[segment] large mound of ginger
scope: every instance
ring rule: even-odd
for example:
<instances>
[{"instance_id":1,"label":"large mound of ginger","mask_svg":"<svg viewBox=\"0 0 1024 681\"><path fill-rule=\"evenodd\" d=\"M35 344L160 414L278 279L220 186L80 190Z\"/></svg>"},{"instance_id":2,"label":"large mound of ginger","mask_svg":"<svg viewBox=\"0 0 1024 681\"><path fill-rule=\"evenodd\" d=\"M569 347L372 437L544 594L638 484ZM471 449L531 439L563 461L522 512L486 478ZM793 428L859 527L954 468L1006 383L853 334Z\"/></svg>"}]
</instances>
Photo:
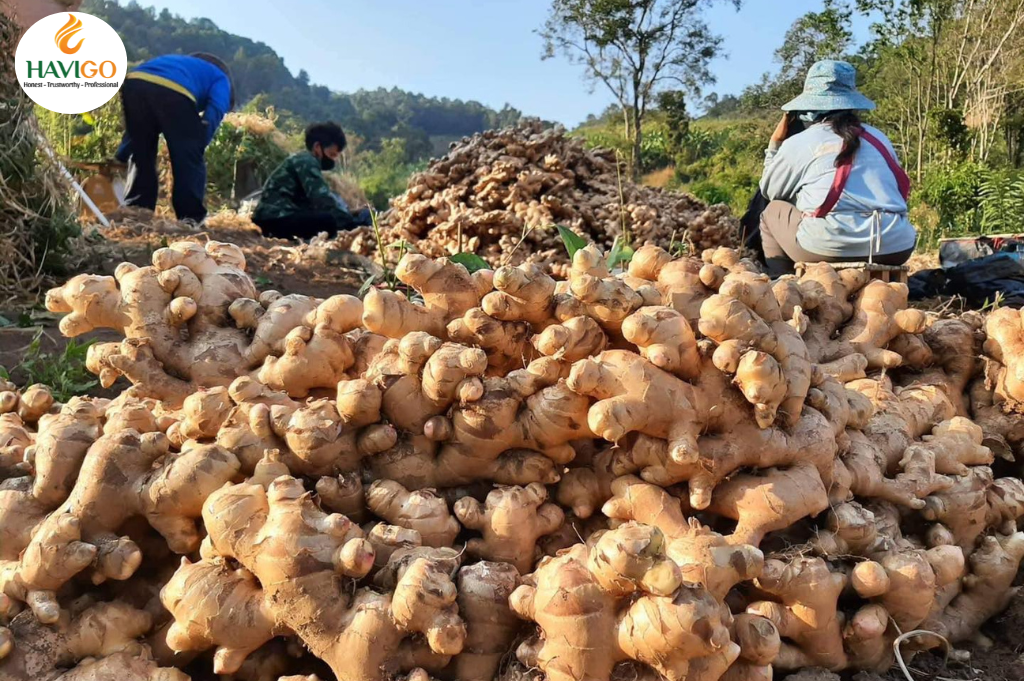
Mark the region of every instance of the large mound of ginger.
<instances>
[{"instance_id":1,"label":"large mound of ginger","mask_svg":"<svg viewBox=\"0 0 1024 681\"><path fill-rule=\"evenodd\" d=\"M634 678L700 681L759 681L801 667L883 671L892 665L895 637L916 628L935 633L904 644L904 654L979 637L981 625L1007 605L1024 551L1024 486L1009 463L1024 441L1017 410L1024 401L1023 324L1017 311L1000 310L987 318L941 319L907 308L907 288L820 265L773 283L732 250L674 259L656 246L641 247L625 272L611 273L594 245L576 253L567 279L557 281L533 264L472 273L446 260L406 254L397 268L398 290L372 289L364 299L257 293L240 250L229 244L181 242L155 252L150 267L120 266L114 278L79 274L46 296L66 336L113 328L124 340L90 346L88 365L106 386L127 385L115 400L81 396L59 405L43 386L0 390L0 681L221 678L243 680L430 678L481 681L521 673L562 681Z\"/></svg>"},{"instance_id":2,"label":"large mound of ginger","mask_svg":"<svg viewBox=\"0 0 1024 681\"><path fill-rule=\"evenodd\" d=\"M366 227L339 234L333 242L317 242L317 246L335 247L373 258L379 253L378 238L385 243L399 243L433 258L464 252L475 253L494 265L532 263L563 275L571 264L555 225L562 225L607 250L616 240L684 245L697 252L706 248L739 245L742 237L739 222L725 204L708 206L693 196L632 183L614 151L588 148L583 140L572 137L561 126L551 127L536 119L524 119L514 126L484 132L453 143L447 154L410 178L406 191L391 201L391 209L382 215L378 229Z\"/></svg>"}]
</instances>

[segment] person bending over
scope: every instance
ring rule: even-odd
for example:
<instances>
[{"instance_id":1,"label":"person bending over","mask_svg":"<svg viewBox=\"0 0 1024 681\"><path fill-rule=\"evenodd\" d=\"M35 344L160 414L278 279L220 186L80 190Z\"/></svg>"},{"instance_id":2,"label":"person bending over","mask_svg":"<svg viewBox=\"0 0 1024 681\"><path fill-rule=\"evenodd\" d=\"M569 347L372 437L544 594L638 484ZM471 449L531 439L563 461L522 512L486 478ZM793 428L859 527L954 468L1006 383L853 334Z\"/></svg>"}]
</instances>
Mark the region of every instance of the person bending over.
<instances>
[{"instance_id":1,"label":"person bending over","mask_svg":"<svg viewBox=\"0 0 1024 681\"><path fill-rule=\"evenodd\" d=\"M252 220L267 237L309 239L324 231L331 235L359 226L372 224L369 209L365 208L354 214L350 213L342 201L332 193L322 173L332 170L347 144L346 136L340 126L332 122L311 124L305 131L306 150L292 155L273 171L265 184Z\"/></svg>"},{"instance_id":2,"label":"person bending over","mask_svg":"<svg viewBox=\"0 0 1024 681\"><path fill-rule=\"evenodd\" d=\"M793 271L795 262L865 261L887 265L902 265L911 257L917 236L906 215L910 180L897 161L894 147L882 132L861 122L857 112L876 108L873 102L856 90L856 68L845 62L828 60L815 63L808 72L803 93L782 108L787 112L774 132L766 156L760 189L770 202L761 217L761 231L765 260L770 275L774 278ZM806 130L787 139L787 128L794 115L807 125Z\"/></svg>"},{"instance_id":3,"label":"person bending over","mask_svg":"<svg viewBox=\"0 0 1024 681\"><path fill-rule=\"evenodd\" d=\"M205 151L225 115L234 105L234 90L227 65L216 56L203 53L190 55L165 55L143 63L127 75L121 93L126 130L117 154L122 161L130 157L125 203L152 210L156 207L158 188L157 158L159 137L163 135L167 144L173 175L172 205L178 219L202 222L207 212L204 203L206 187Z\"/></svg>"}]
</instances>

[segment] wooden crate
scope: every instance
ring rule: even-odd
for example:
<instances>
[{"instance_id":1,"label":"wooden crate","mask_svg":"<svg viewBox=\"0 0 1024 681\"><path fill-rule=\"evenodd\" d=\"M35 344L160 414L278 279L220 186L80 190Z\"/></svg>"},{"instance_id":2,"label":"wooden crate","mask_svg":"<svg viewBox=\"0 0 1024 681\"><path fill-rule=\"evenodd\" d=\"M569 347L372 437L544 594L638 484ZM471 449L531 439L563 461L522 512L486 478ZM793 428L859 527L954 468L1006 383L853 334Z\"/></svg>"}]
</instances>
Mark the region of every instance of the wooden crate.
<instances>
[{"instance_id":1,"label":"wooden crate","mask_svg":"<svg viewBox=\"0 0 1024 681\"><path fill-rule=\"evenodd\" d=\"M877 279L885 282L908 283L910 268L906 265L893 266L864 262L833 262L828 264L836 270L849 269L855 269L867 271L872 279ZM795 263L795 271L798 276L802 276L810 263L801 263Z\"/></svg>"}]
</instances>

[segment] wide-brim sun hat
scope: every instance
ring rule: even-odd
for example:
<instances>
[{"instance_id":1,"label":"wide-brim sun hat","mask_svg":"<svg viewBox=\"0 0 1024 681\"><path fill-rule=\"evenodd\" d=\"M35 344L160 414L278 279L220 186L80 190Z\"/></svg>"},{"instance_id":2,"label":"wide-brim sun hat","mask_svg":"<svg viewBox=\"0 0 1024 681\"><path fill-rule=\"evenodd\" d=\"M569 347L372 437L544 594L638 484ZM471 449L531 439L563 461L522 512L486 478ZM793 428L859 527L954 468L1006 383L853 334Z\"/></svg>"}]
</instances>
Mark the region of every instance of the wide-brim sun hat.
<instances>
[{"instance_id":1,"label":"wide-brim sun hat","mask_svg":"<svg viewBox=\"0 0 1024 681\"><path fill-rule=\"evenodd\" d=\"M803 93L783 106L782 111L796 111L819 112L850 110L870 111L876 108L876 104L859 92L856 88L856 68L847 62L832 60L825 60L814 63L807 73Z\"/></svg>"}]
</instances>

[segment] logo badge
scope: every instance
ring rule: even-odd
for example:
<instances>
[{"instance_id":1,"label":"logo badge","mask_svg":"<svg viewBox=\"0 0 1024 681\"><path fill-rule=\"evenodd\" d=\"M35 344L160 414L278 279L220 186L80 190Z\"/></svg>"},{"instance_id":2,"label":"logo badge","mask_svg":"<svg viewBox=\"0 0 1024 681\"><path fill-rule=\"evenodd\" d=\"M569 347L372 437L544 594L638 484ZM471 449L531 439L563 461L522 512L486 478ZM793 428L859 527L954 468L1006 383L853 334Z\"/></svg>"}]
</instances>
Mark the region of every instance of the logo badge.
<instances>
[{"instance_id":1,"label":"logo badge","mask_svg":"<svg viewBox=\"0 0 1024 681\"><path fill-rule=\"evenodd\" d=\"M64 12L44 17L29 28L21 39L15 54L15 69L21 87L34 102L47 109L61 114L79 114L94 110L112 99L124 81L127 70L126 50L120 37L103 19L81 12Z\"/></svg>"}]
</instances>

